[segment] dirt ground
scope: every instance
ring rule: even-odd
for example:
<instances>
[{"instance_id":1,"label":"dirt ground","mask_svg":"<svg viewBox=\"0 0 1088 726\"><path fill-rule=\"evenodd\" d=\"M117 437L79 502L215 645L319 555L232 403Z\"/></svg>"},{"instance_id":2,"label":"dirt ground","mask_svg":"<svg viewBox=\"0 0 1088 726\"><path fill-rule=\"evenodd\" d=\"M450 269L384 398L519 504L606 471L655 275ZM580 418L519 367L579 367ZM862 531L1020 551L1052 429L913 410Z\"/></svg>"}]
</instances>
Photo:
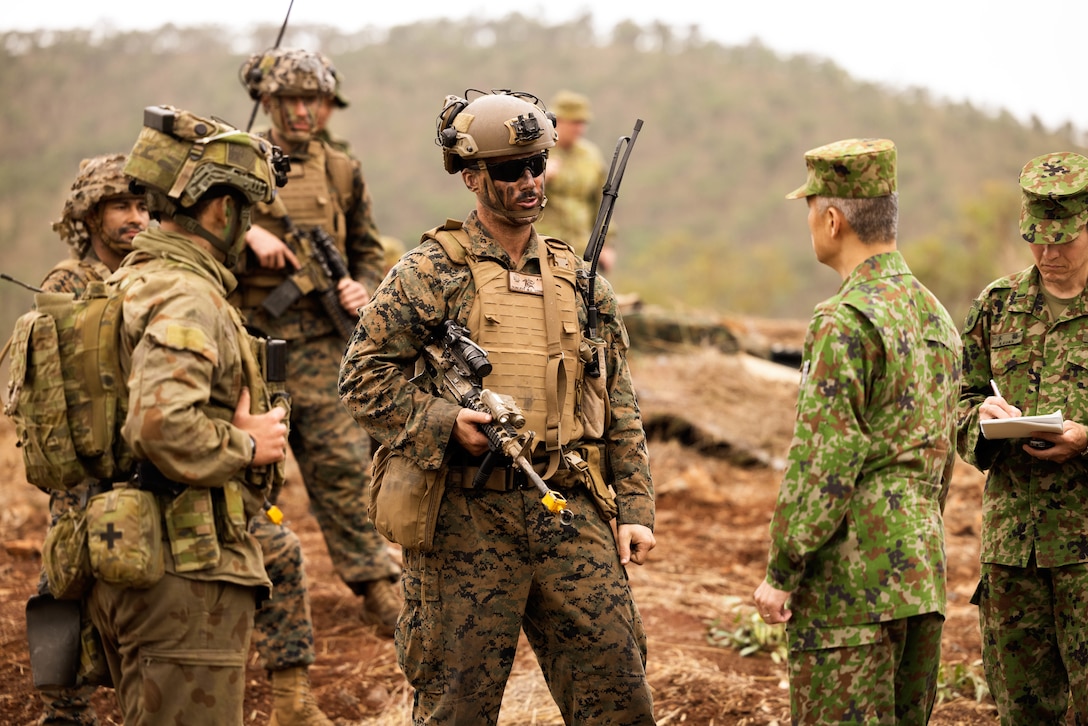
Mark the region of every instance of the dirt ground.
<instances>
[{"instance_id":1,"label":"dirt ground","mask_svg":"<svg viewBox=\"0 0 1088 726\"><path fill-rule=\"evenodd\" d=\"M785 668L764 652L742 657L736 649L716 645L708 638L712 624L732 632L752 619L751 593L762 579L768 540L768 527L789 442L797 384L796 371L751 356L725 354L711 348L691 348L678 353L633 356L632 368L651 442L652 469L657 492L657 545L646 566L629 568L630 582L649 635L648 674L659 724L730 725L790 723ZM288 485L281 506L304 544L319 654L310 674L320 706L340 724L410 724L410 691L397 668L393 646L359 621L359 602L335 576L300 481ZM46 518L46 497L25 482L9 421L0 419L0 572L0 724L30 724L40 712L29 669L23 607L37 584ZM949 598L942 657L951 678L930 723L949 726L997 723L991 699L974 697L981 678L977 610L968 602L977 581L982 475L960 461L946 512ZM511 726L562 723L524 638L505 696L501 723ZM266 724L271 700L268 678L254 664L249 668L245 723ZM102 724L121 723L111 690L99 689L94 701ZM798 343L804 327L766 328L761 334Z\"/></svg>"}]
</instances>

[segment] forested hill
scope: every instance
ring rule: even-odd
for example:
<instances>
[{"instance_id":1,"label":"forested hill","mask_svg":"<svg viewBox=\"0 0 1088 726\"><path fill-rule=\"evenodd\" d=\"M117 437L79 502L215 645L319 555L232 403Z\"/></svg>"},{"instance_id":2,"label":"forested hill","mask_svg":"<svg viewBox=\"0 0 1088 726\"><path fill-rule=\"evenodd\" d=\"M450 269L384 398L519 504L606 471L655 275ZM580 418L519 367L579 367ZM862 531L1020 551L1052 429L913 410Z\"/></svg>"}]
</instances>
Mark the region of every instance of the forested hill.
<instances>
[{"instance_id":1,"label":"forested hill","mask_svg":"<svg viewBox=\"0 0 1088 726\"><path fill-rule=\"evenodd\" d=\"M1028 265L1030 257L1016 236L1017 178L1021 166L1036 154L1084 146L1084 130L1021 124L1008 113L941 101L922 89L891 89L856 80L825 58L777 55L755 40L743 46L722 46L691 31L624 23L597 37L590 15L561 25L544 25L517 14L491 22L424 22L380 32L343 33L331 27L289 27L283 45L323 50L337 62L352 106L333 117L332 130L347 138L363 161L381 230L412 245L423 230L468 212L472 201L458 178L445 175L435 143L435 119L445 96L471 89L524 89L546 100L563 87L590 95L597 115L588 133L610 159L617 138L630 132L637 117L645 120L618 199L612 226L621 259L612 281L622 290L668 306L773 317L808 317L813 304L835 290L839 278L813 261L803 204L782 198L804 179L803 151L830 141L855 136L889 137L900 151L900 244L914 268L961 321L970 297L994 276ZM50 230L82 157L131 148L146 105L167 103L246 126L252 106L236 75L246 55L270 45L279 29L275 17L266 26L239 36L213 26L119 33L100 30L0 34L0 236L2 271L36 284L65 249ZM6 329L31 302L29 292L0 282L0 322Z\"/></svg>"}]
</instances>

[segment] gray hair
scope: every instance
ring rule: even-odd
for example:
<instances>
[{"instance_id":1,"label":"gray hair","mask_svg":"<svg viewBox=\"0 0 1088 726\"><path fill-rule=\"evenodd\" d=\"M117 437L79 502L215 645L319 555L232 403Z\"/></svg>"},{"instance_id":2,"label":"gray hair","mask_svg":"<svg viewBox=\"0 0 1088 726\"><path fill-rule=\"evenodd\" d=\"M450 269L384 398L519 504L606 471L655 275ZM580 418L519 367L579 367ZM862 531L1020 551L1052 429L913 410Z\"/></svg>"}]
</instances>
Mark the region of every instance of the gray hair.
<instances>
[{"instance_id":1,"label":"gray hair","mask_svg":"<svg viewBox=\"0 0 1088 726\"><path fill-rule=\"evenodd\" d=\"M890 242L896 240L898 215L898 193L893 191L890 195L872 198L843 198L816 196L817 210L822 213L832 206L840 210L862 243L873 244Z\"/></svg>"}]
</instances>

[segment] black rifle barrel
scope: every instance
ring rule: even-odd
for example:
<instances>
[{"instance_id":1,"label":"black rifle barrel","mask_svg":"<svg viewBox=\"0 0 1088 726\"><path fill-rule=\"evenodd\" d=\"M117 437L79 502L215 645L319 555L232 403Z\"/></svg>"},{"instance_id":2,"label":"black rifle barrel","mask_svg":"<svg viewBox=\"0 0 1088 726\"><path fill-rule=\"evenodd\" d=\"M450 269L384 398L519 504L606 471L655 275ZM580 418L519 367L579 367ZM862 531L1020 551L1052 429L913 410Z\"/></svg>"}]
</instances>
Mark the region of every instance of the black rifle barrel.
<instances>
[{"instance_id":1,"label":"black rifle barrel","mask_svg":"<svg viewBox=\"0 0 1088 726\"><path fill-rule=\"evenodd\" d=\"M643 119L636 119L631 136L623 136L618 140L603 190L601 205L583 259L590 263L587 286L585 292L585 298L587 306L587 329L588 337L596 337L597 319L598 310L594 297L594 291L599 257L602 251L622 178L633 147L643 123Z\"/></svg>"}]
</instances>

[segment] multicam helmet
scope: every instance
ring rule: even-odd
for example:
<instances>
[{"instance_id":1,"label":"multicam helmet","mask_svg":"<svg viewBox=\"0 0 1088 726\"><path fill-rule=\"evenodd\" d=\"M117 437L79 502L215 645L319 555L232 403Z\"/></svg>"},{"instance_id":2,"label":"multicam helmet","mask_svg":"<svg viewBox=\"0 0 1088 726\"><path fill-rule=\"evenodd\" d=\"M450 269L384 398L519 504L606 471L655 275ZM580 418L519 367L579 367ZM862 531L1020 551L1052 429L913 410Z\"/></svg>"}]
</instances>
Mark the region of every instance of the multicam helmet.
<instances>
[{"instance_id":1,"label":"multicam helmet","mask_svg":"<svg viewBox=\"0 0 1088 726\"><path fill-rule=\"evenodd\" d=\"M310 96L335 95L339 86L334 68L320 54L302 49L274 49L251 55L242 65L239 72L240 81L254 101L264 96Z\"/></svg>"},{"instance_id":2,"label":"multicam helmet","mask_svg":"<svg viewBox=\"0 0 1088 726\"><path fill-rule=\"evenodd\" d=\"M65 202L61 219L53 223L52 228L73 251L77 258L85 257L91 245L90 230L87 225L87 215L96 210L100 202L112 198L125 198L134 196L129 188L130 179L123 172L126 156L118 153L98 156L82 160L78 174L71 186L69 195Z\"/></svg>"},{"instance_id":3,"label":"multicam helmet","mask_svg":"<svg viewBox=\"0 0 1088 726\"><path fill-rule=\"evenodd\" d=\"M557 136L554 126L554 118L537 98L529 94L505 90L493 91L489 94L471 89L465 93L466 98L470 93L482 94L470 101L458 96L447 96L442 111L438 116L436 144L442 148L444 168L452 174L470 166L466 161L516 155L549 149L555 145Z\"/></svg>"},{"instance_id":4,"label":"multicam helmet","mask_svg":"<svg viewBox=\"0 0 1088 726\"><path fill-rule=\"evenodd\" d=\"M155 216L168 215L207 239L227 256L228 266L232 265L243 244L252 204L273 201L276 187L286 183L286 160L272 144L259 137L240 130L222 121L208 119L165 105L144 108L144 124L123 171L148 192L148 209ZM233 243L227 243L194 224L188 212L212 187L227 186L240 193L246 202L240 231Z\"/></svg>"}]
</instances>

